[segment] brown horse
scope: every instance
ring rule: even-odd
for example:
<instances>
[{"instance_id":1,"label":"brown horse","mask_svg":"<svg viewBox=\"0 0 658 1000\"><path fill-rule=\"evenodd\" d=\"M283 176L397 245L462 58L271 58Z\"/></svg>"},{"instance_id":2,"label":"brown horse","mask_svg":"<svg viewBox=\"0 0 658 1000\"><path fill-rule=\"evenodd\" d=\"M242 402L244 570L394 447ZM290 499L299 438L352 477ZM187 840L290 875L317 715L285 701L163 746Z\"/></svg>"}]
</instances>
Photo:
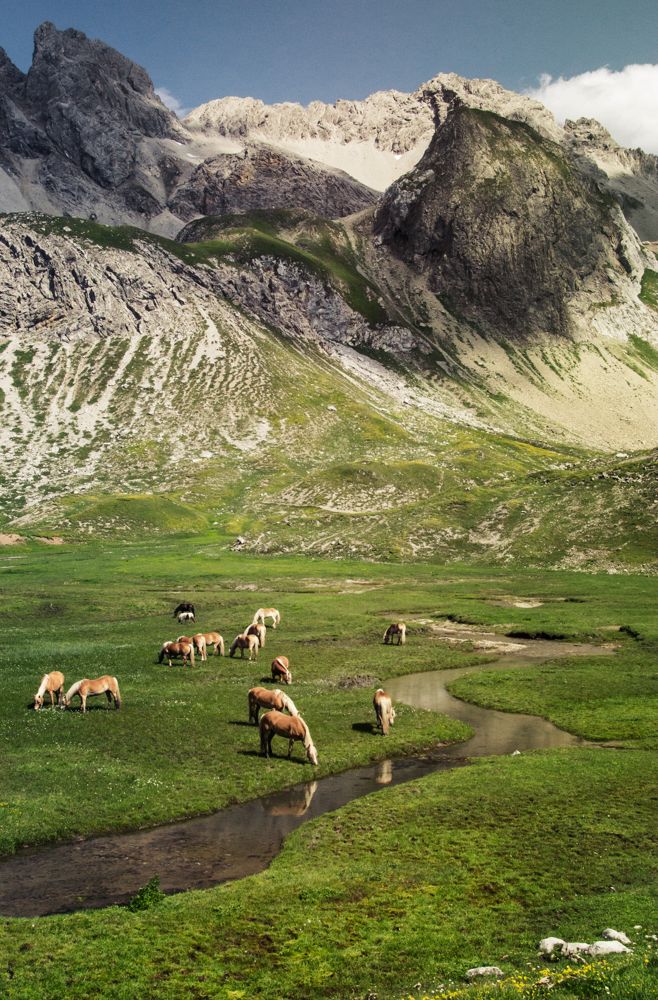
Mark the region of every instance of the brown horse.
<instances>
[{"instance_id":1,"label":"brown horse","mask_svg":"<svg viewBox=\"0 0 658 1000\"><path fill-rule=\"evenodd\" d=\"M206 644L206 648L215 645L214 654L215 656L219 655L224 656L224 638L217 632L210 632L202 634Z\"/></svg>"},{"instance_id":2,"label":"brown horse","mask_svg":"<svg viewBox=\"0 0 658 1000\"><path fill-rule=\"evenodd\" d=\"M193 645L196 651L201 657L201 661L205 662L207 658L206 643L205 634L198 633L191 637L187 636L179 636L176 641L178 643L184 642Z\"/></svg>"},{"instance_id":3,"label":"brown horse","mask_svg":"<svg viewBox=\"0 0 658 1000\"><path fill-rule=\"evenodd\" d=\"M243 634L246 635L256 635L259 640L259 644L260 648L264 647L266 640L266 634L267 630L265 625L261 623L251 623Z\"/></svg>"},{"instance_id":4,"label":"brown horse","mask_svg":"<svg viewBox=\"0 0 658 1000\"><path fill-rule=\"evenodd\" d=\"M38 711L43 707L44 693L50 694L51 707L55 706L54 695L56 692L58 705L62 704L64 689L64 675L58 671L44 674L38 690L34 697L34 701L33 708Z\"/></svg>"},{"instance_id":5,"label":"brown horse","mask_svg":"<svg viewBox=\"0 0 658 1000\"><path fill-rule=\"evenodd\" d=\"M191 666L195 665L194 647L191 641L183 640L175 642L165 642L162 647L159 654L158 662L162 663L166 656L170 668L172 665L172 659L182 658L184 667L186 665L189 658Z\"/></svg>"},{"instance_id":6,"label":"brown horse","mask_svg":"<svg viewBox=\"0 0 658 1000\"><path fill-rule=\"evenodd\" d=\"M270 709L275 709L282 712L286 709L292 717L299 715L298 711L292 700L288 696L278 689L273 691L260 687L256 687L249 690L248 695L249 721L258 724L259 708Z\"/></svg>"},{"instance_id":7,"label":"brown horse","mask_svg":"<svg viewBox=\"0 0 658 1000\"><path fill-rule=\"evenodd\" d=\"M289 662L287 657L283 656L278 656L272 661L271 668L271 675L273 680L282 682L286 684L292 683L292 674L289 668Z\"/></svg>"},{"instance_id":8,"label":"brown horse","mask_svg":"<svg viewBox=\"0 0 658 1000\"><path fill-rule=\"evenodd\" d=\"M283 794L278 793L273 804L268 804L267 799L261 800L268 814L275 816L291 815L296 816L302 816L308 811L318 787L318 782L313 780L295 788L290 789L286 794L285 801L281 801Z\"/></svg>"},{"instance_id":9,"label":"brown horse","mask_svg":"<svg viewBox=\"0 0 658 1000\"><path fill-rule=\"evenodd\" d=\"M234 657L236 650L239 649L241 654L242 659L246 648L249 652L249 659L253 660L257 659L259 646L259 641L257 636L253 635L238 634L235 638L229 650L229 656Z\"/></svg>"},{"instance_id":10,"label":"brown horse","mask_svg":"<svg viewBox=\"0 0 658 1000\"><path fill-rule=\"evenodd\" d=\"M392 701L390 696L385 690L380 688L375 693L373 700L373 705L377 720L377 725L382 729L382 735L388 735L389 726L393 724L395 717L395 710L392 705Z\"/></svg>"},{"instance_id":11,"label":"brown horse","mask_svg":"<svg viewBox=\"0 0 658 1000\"><path fill-rule=\"evenodd\" d=\"M260 745L261 753L266 757L271 757L271 747L273 736L278 734L289 740L288 758L291 757L293 742L298 741L303 741L307 758L312 765L317 765L318 761L317 751L312 739L307 725L299 715L292 717L275 710L267 712L261 716L259 727L260 733Z\"/></svg>"},{"instance_id":12,"label":"brown horse","mask_svg":"<svg viewBox=\"0 0 658 1000\"><path fill-rule=\"evenodd\" d=\"M259 608L256 612L253 619L253 624L261 623L265 624L265 618L272 618L272 628L275 629L280 622L281 616L277 609L273 608Z\"/></svg>"},{"instance_id":13,"label":"brown horse","mask_svg":"<svg viewBox=\"0 0 658 1000\"><path fill-rule=\"evenodd\" d=\"M406 625L401 622L393 623L387 628L383 638L384 644L392 644L395 636L398 640L397 645L405 644L406 640Z\"/></svg>"},{"instance_id":14,"label":"brown horse","mask_svg":"<svg viewBox=\"0 0 658 1000\"><path fill-rule=\"evenodd\" d=\"M68 707L72 699L76 694L80 699L82 713L86 713L86 701L88 697L105 693L109 703L114 702L114 707L118 710L121 706L121 700L117 678L109 675L105 675L98 678L91 680L85 678L72 685L64 696L64 705Z\"/></svg>"}]
</instances>

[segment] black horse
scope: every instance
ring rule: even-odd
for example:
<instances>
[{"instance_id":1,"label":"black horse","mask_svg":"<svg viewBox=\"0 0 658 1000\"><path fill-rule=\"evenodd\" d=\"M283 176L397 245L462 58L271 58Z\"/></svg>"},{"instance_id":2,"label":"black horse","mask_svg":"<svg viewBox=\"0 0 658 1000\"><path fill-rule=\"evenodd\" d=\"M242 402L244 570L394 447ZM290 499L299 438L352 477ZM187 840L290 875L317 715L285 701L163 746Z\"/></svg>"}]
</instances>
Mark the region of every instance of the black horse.
<instances>
[{"instance_id":1,"label":"black horse","mask_svg":"<svg viewBox=\"0 0 658 1000\"><path fill-rule=\"evenodd\" d=\"M173 613L173 617L177 617L181 613L185 612L192 613L195 617L195 609L193 604L189 602L181 602L175 609Z\"/></svg>"}]
</instances>

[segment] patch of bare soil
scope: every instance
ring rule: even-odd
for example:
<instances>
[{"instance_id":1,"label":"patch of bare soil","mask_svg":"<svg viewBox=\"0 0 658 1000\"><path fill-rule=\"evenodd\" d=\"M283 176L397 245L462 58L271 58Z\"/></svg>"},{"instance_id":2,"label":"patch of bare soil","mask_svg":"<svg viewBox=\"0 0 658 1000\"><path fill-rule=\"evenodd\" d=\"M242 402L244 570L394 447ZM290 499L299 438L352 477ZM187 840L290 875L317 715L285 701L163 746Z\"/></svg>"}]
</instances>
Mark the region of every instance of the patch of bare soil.
<instances>
[{"instance_id":1,"label":"patch of bare soil","mask_svg":"<svg viewBox=\"0 0 658 1000\"><path fill-rule=\"evenodd\" d=\"M21 543L26 540L24 537L14 533L0 533L0 545L13 545Z\"/></svg>"},{"instance_id":2,"label":"patch of bare soil","mask_svg":"<svg viewBox=\"0 0 658 1000\"><path fill-rule=\"evenodd\" d=\"M542 606L545 602L542 600L537 599L508 596L489 600L488 602L494 606L507 607L512 607L524 609L530 609Z\"/></svg>"},{"instance_id":3,"label":"patch of bare soil","mask_svg":"<svg viewBox=\"0 0 658 1000\"><path fill-rule=\"evenodd\" d=\"M366 674L362 675L356 675L343 678L338 682L337 687L344 689L351 689L373 687L377 686L380 683L378 678L371 675Z\"/></svg>"},{"instance_id":4,"label":"patch of bare soil","mask_svg":"<svg viewBox=\"0 0 658 1000\"><path fill-rule=\"evenodd\" d=\"M44 544L53 545L64 545L64 539L60 536L35 536L35 540L40 542Z\"/></svg>"}]
</instances>

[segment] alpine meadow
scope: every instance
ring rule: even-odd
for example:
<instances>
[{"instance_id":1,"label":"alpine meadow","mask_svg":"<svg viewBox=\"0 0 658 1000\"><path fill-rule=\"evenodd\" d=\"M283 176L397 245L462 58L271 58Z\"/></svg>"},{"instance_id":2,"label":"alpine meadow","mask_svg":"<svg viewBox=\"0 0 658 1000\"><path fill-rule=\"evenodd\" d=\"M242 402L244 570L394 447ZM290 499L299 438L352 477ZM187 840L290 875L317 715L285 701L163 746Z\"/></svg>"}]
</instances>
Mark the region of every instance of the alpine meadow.
<instances>
[{"instance_id":1,"label":"alpine meadow","mask_svg":"<svg viewBox=\"0 0 658 1000\"><path fill-rule=\"evenodd\" d=\"M0 810L0 994L9 1000L177 998L352 1000L658 999L658 156L622 146L591 117L560 122L539 102L489 81L442 72L410 93L379 91L363 100L267 104L254 98L218 97L179 117L162 102L145 70L103 42L45 21L35 32L33 61L25 73L0 49L0 578L3 613Z\"/></svg>"}]
</instances>

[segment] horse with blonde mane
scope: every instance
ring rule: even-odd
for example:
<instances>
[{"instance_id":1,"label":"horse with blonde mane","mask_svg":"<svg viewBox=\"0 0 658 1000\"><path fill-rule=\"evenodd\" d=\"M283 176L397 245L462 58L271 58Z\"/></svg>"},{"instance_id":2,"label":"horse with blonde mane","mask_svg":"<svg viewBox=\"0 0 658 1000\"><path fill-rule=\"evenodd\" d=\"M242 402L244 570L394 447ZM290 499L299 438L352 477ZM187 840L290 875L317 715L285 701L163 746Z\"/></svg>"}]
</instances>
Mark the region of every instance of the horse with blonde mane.
<instances>
[{"instance_id":1,"label":"horse with blonde mane","mask_svg":"<svg viewBox=\"0 0 658 1000\"><path fill-rule=\"evenodd\" d=\"M54 707L54 694L57 693L57 701L58 705L62 705L64 690L64 675L59 671L54 671L50 673L44 674L37 692L34 697L34 701L33 708L38 711L42 708L44 699L44 694L49 693L52 707Z\"/></svg>"},{"instance_id":2,"label":"horse with blonde mane","mask_svg":"<svg viewBox=\"0 0 658 1000\"><path fill-rule=\"evenodd\" d=\"M165 642L162 647L159 654L158 662L162 663L166 656L170 668L172 665L172 659L182 658L184 668L189 658L191 667L195 665L194 647L191 641L186 638L176 642Z\"/></svg>"},{"instance_id":3,"label":"horse with blonde mane","mask_svg":"<svg viewBox=\"0 0 658 1000\"><path fill-rule=\"evenodd\" d=\"M279 681L288 685L292 683L292 674L289 668L289 661L287 657L283 656L278 656L272 661L271 668L271 674L273 681Z\"/></svg>"},{"instance_id":4,"label":"horse with blonde mane","mask_svg":"<svg viewBox=\"0 0 658 1000\"><path fill-rule=\"evenodd\" d=\"M241 657L243 659L245 649L249 651L249 660L256 660L258 655L259 641L257 635L252 635L238 634L235 638L229 650L229 655L232 659L235 654L236 650L240 649Z\"/></svg>"},{"instance_id":5,"label":"horse with blonde mane","mask_svg":"<svg viewBox=\"0 0 658 1000\"><path fill-rule=\"evenodd\" d=\"M243 634L246 635L256 635L259 640L260 649L264 647L266 640L266 634L267 630L265 625L261 623L251 623Z\"/></svg>"},{"instance_id":6,"label":"horse with blonde mane","mask_svg":"<svg viewBox=\"0 0 658 1000\"><path fill-rule=\"evenodd\" d=\"M280 622L281 616L277 609L273 608L259 608L256 612L253 619L252 624L265 623L265 618L272 618L272 628L275 629Z\"/></svg>"},{"instance_id":7,"label":"horse with blonde mane","mask_svg":"<svg viewBox=\"0 0 658 1000\"><path fill-rule=\"evenodd\" d=\"M80 698L81 712L86 713L86 702L87 698L105 693L109 703L113 703L117 711L121 706L121 698L117 678L109 675L105 675L92 680L86 678L76 682L69 689L64 696L64 706L68 707L72 699L76 695Z\"/></svg>"},{"instance_id":8,"label":"horse with blonde mane","mask_svg":"<svg viewBox=\"0 0 658 1000\"><path fill-rule=\"evenodd\" d=\"M260 687L253 687L248 693L249 722L253 721L257 725L260 708L268 709L275 709L282 712L286 709L291 716L297 716L299 713L291 698L278 689L273 691Z\"/></svg>"},{"instance_id":9,"label":"horse with blonde mane","mask_svg":"<svg viewBox=\"0 0 658 1000\"><path fill-rule=\"evenodd\" d=\"M383 637L384 644L393 644L393 639L397 636L398 641L396 645L405 644L406 640L406 626L402 621L397 623L392 623L387 629Z\"/></svg>"},{"instance_id":10,"label":"horse with blonde mane","mask_svg":"<svg viewBox=\"0 0 658 1000\"><path fill-rule=\"evenodd\" d=\"M215 645L214 654L215 656L219 655L224 656L225 649L223 637L217 632L210 632L202 634L206 644L206 648Z\"/></svg>"},{"instance_id":11,"label":"horse with blonde mane","mask_svg":"<svg viewBox=\"0 0 658 1000\"><path fill-rule=\"evenodd\" d=\"M384 736L388 735L389 726L393 724L395 719L395 710L392 705L392 700L389 694L383 689L379 688L375 693L373 700L373 705L377 720L377 726L379 726Z\"/></svg>"},{"instance_id":12,"label":"horse with blonde mane","mask_svg":"<svg viewBox=\"0 0 658 1000\"><path fill-rule=\"evenodd\" d=\"M266 757L272 757L271 747L273 736L278 735L288 739L289 743L288 754L290 760L293 745L295 741L302 741L305 749L307 758L311 764L318 765L317 751L310 734L309 728L300 715L292 717L275 710L271 710L262 715L259 724L261 753Z\"/></svg>"},{"instance_id":13,"label":"horse with blonde mane","mask_svg":"<svg viewBox=\"0 0 658 1000\"><path fill-rule=\"evenodd\" d=\"M176 641L179 643L184 642L193 645L196 651L201 657L201 661L205 662L207 658L207 653L205 636L201 632L191 637L187 636L179 636Z\"/></svg>"}]
</instances>

